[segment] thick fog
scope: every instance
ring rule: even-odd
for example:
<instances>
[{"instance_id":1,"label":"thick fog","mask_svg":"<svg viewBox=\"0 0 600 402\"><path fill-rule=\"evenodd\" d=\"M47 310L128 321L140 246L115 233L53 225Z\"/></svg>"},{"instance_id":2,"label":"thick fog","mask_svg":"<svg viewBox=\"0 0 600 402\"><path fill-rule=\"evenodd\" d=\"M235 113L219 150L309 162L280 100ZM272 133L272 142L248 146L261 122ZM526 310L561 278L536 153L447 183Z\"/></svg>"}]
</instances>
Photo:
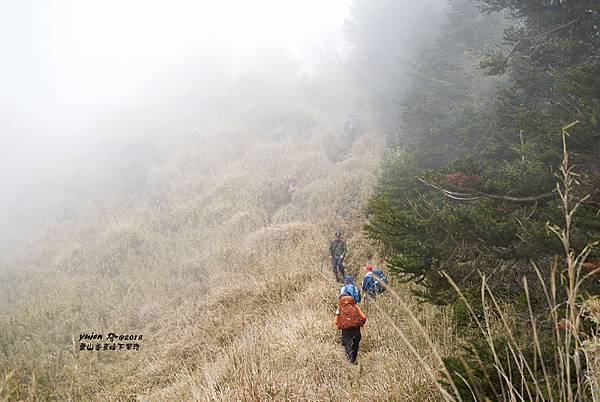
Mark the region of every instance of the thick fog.
<instances>
[{"instance_id":1,"label":"thick fog","mask_svg":"<svg viewBox=\"0 0 600 402\"><path fill-rule=\"evenodd\" d=\"M190 86L210 98L210 92L218 86L218 81L249 70L258 71L268 66L268 52L285 53L297 62L297 74L310 73L317 49L331 49L343 55L342 29L351 0L311 0L205 1L191 0L161 1L113 0L99 2L67 0L47 1L0 2L0 128L0 222L6 230L7 218L40 202L36 197L46 197L44 191L76 179L82 166L102 153L102 144L116 137L143 135L144 125L139 124L146 110L155 115L162 105L190 91ZM168 106L164 111L163 121L179 119L186 114L201 114L196 103L191 110L177 110L178 116L168 116Z\"/></svg>"}]
</instances>

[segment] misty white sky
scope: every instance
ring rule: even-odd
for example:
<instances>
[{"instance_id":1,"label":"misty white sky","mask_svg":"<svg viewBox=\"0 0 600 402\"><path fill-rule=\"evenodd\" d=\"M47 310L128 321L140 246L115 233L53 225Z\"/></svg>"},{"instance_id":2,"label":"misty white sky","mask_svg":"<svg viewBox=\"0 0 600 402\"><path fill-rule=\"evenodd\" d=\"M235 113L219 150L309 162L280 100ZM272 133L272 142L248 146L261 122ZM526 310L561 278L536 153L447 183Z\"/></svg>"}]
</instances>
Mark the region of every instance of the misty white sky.
<instances>
[{"instance_id":1,"label":"misty white sky","mask_svg":"<svg viewBox=\"0 0 600 402\"><path fill-rule=\"evenodd\" d=\"M163 0L1 0L0 9L0 187L13 186L39 173L52 174L40 161L60 159L62 153L77 152L78 146L94 133L93 127L99 116L103 118L136 101L135 96L154 84L155 77L168 75L187 65L215 54L239 67L255 50L268 45L283 45L293 54L304 57L308 45L317 43L320 35L339 35L351 0ZM7 193L0 188L0 198Z\"/></svg>"}]
</instances>

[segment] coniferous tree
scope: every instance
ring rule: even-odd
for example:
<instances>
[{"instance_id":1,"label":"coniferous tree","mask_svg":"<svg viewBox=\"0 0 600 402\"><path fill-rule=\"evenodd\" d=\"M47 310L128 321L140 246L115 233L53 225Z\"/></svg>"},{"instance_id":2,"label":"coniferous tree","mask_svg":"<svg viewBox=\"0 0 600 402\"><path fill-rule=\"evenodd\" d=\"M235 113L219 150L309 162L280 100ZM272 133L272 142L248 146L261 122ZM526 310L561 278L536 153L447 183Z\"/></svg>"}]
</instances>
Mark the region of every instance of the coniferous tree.
<instances>
[{"instance_id":1,"label":"coniferous tree","mask_svg":"<svg viewBox=\"0 0 600 402\"><path fill-rule=\"evenodd\" d=\"M596 56L580 57L580 62L560 61L570 55L556 55L555 64L540 63L521 54L531 50L516 39L507 57L517 57L504 77L486 79L473 68L479 61L476 53L482 53L504 23L496 17L483 15L471 3L456 0L452 5L443 37L424 53L411 87L403 103L404 131L392 141L401 147L385 164L378 191L371 204L367 233L380 241L389 258L389 265L404 279L417 280L424 285L420 294L431 302L448 303L451 291L440 274L442 270L476 295L478 291L478 271L492 276L490 284L509 300L519 294L521 276L532 274L530 260L546 261L560 250L561 244L546 232L545 223L559 219L556 209L555 173L561 159L559 128L574 120L580 120L573 143L577 162L587 174L582 177L581 197L587 193L593 193L582 208L582 215L574 232L575 246L581 247L598 236L597 198L598 164L594 155L598 155L598 97L599 93ZM493 53L495 60L485 59L482 63L487 70L497 68L500 53ZM514 22L528 27L527 20L520 14ZM505 32L505 42L514 33L516 28L508 27ZM562 46L566 48L574 39L568 35ZM590 54L596 48L582 45Z\"/></svg>"},{"instance_id":2,"label":"coniferous tree","mask_svg":"<svg viewBox=\"0 0 600 402\"><path fill-rule=\"evenodd\" d=\"M416 293L429 302L455 305L457 317L467 335L473 327L446 275L461 288L464 295L478 315L484 312L481 297L481 276L500 303L511 305L517 323L527 321L530 305L535 318L543 322L549 315L542 284L550 286L551 276L549 269L542 270L541 283L532 265L548 268L554 256L563 254L563 245L547 228L547 223L554 224L561 221L560 203L555 188L563 153L560 128L579 120L569 138L570 161L580 174L577 186L573 188L573 201L582 201L570 229L570 246L578 251L600 239L600 82L599 3L592 1L480 0L477 5L465 0L453 0L440 38L422 53L401 107L402 129L391 136L395 149L385 161L376 193L370 204L366 233L378 241L392 271L404 280L417 281ZM489 353L487 341L474 336L465 355L445 360L462 384L461 394L468 399L473 388L479 395L501 400L500 384L503 380L494 369L497 357ZM516 329L525 356L535 356L538 348L551 354L551 330L540 332L539 347L527 335L530 328L523 324ZM582 298L600 293L598 281L586 281L579 290ZM496 341L504 363L510 366L508 342L499 335ZM600 260L599 250L593 248L588 258L592 262ZM529 282L529 302L523 288L523 277ZM557 302L566 299L566 294L558 291ZM554 383L543 392L554 393ZM469 379L467 386L460 377Z\"/></svg>"},{"instance_id":3,"label":"coniferous tree","mask_svg":"<svg viewBox=\"0 0 600 402\"><path fill-rule=\"evenodd\" d=\"M398 106L402 99L409 83L408 72L411 68L421 45L434 37L443 16L444 0L423 0L416 2L409 0L354 0L351 7L351 16L346 22L346 36L352 47L350 62L356 81L367 94L380 126L390 133L397 131L400 117Z\"/></svg>"}]
</instances>

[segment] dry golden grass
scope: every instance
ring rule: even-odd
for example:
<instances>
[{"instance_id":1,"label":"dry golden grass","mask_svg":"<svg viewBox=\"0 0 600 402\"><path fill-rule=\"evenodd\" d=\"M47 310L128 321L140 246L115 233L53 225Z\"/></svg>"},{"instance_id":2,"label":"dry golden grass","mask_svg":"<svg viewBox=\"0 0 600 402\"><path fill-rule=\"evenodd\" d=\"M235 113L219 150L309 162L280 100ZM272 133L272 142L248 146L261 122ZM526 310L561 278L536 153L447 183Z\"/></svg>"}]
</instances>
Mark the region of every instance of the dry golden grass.
<instances>
[{"instance_id":1,"label":"dry golden grass","mask_svg":"<svg viewBox=\"0 0 600 402\"><path fill-rule=\"evenodd\" d=\"M344 230L350 250L348 262L350 272L359 276L361 266L374 255L374 247L361 235L362 215L373 186L383 148L382 136L366 125L356 142L348 142L340 129L324 117L307 110L307 121L318 121L308 134L274 139L242 127L228 127L218 138L182 139L172 160L148 172L147 187L139 194L92 200L80 206L75 218L52 221L31 237L31 243L2 257L3 294L0 303L0 397L9 400L369 400L437 400L441 398L430 375L438 369L435 357L417 328L389 295L365 309L369 320L363 334L358 367L348 364L332 321L339 287L334 281L327 256L328 241L335 228ZM448 352L454 343L452 326L447 312L415 303L405 286L394 285L404 301L409 304L439 350ZM118 353L78 351L80 332L144 334L139 352ZM397 334L400 327L428 366L420 365ZM286 191L286 178L291 172L300 178L302 186L292 197Z\"/></svg>"}]
</instances>

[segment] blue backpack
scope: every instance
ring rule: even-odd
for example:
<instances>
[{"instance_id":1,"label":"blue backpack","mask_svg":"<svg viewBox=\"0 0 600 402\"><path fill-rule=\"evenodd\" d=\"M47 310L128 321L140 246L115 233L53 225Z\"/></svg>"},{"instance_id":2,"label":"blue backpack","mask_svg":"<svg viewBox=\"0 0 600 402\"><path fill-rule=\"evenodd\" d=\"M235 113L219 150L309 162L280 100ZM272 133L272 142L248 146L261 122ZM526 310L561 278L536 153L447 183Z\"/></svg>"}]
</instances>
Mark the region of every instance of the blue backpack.
<instances>
[{"instance_id":1,"label":"blue backpack","mask_svg":"<svg viewBox=\"0 0 600 402\"><path fill-rule=\"evenodd\" d=\"M360 303L361 299L360 293L358 289L355 285L351 284L345 284L341 289L341 293L346 293L352 296L356 303Z\"/></svg>"},{"instance_id":2,"label":"blue backpack","mask_svg":"<svg viewBox=\"0 0 600 402\"><path fill-rule=\"evenodd\" d=\"M384 293L389 282L388 278L385 275L380 269L375 269L371 272L373 272L373 280L372 285L373 293L378 294ZM381 282L383 282L383 286L382 284ZM378 277L379 279L375 278Z\"/></svg>"}]
</instances>

